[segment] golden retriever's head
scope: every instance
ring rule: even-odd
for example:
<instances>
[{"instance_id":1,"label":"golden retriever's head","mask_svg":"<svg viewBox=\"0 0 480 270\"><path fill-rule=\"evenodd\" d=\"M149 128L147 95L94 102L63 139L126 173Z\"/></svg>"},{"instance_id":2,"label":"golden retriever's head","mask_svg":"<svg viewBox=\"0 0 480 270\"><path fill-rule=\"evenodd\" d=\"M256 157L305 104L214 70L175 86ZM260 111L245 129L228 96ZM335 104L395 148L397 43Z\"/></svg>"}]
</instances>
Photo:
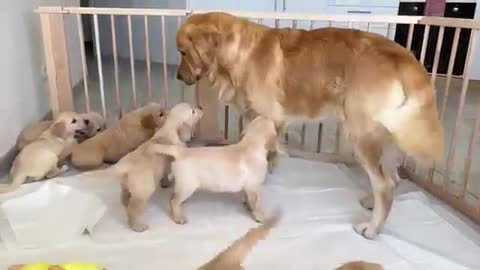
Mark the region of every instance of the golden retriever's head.
<instances>
[{"instance_id":1,"label":"golden retriever's head","mask_svg":"<svg viewBox=\"0 0 480 270\"><path fill-rule=\"evenodd\" d=\"M216 56L223 41L218 24L224 22L232 17L224 13L208 13L204 14L191 15L181 27L177 33L177 48L181 55L181 61L177 73L177 78L189 85L194 84L207 74L212 65L216 60Z\"/></svg>"},{"instance_id":2,"label":"golden retriever's head","mask_svg":"<svg viewBox=\"0 0 480 270\"><path fill-rule=\"evenodd\" d=\"M106 128L106 124L105 120L99 113L93 112L88 112L90 113L80 114L80 116L84 122L87 126L87 131L85 135L85 139L90 138L94 136L98 133L102 131Z\"/></svg>"},{"instance_id":3,"label":"golden retriever's head","mask_svg":"<svg viewBox=\"0 0 480 270\"><path fill-rule=\"evenodd\" d=\"M243 136L242 140L247 140L260 141L265 144L266 149L270 151L276 150L277 146L277 133L275 123L274 121L270 119L263 116L257 116L254 120L249 123L246 128L243 132Z\"/></svg>"},{"instance_id":4,"label":"golden retriever's head","mask_svg":"<svg viewBox=\"0 0 480 270\"><path fill-rule=\"evenodd\" d=\"M203 117L203 112L202 108L198 107L193 107L187 103L180 103L175 105L172 109L168 111L165 124L169 126L168 128L176 129L179 135L180 139L184 142L188 142L193 136L193 132L200 119Z\"/></svg>"},{"instance_id":5,"label":"golden retriever's head","mask_svg":"<svg viewBox=\"0 0 480 270\"><path fill-rule=\"evenodd\" d=\"M55 136L63 139L72 138L75 136L85 136L87 133L87 125L79 115L73 112L62 112L57 116L52 124L49 129L51 133Z\"/></svg>"}]
</instances>

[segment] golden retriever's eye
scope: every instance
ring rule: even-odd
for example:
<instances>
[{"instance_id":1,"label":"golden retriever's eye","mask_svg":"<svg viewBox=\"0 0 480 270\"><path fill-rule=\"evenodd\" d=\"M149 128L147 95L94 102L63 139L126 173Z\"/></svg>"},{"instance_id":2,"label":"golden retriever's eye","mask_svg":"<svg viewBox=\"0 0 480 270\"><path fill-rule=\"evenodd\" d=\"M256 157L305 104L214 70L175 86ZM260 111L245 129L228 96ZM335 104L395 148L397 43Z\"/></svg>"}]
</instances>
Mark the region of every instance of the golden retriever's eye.
<instances>
[{"instance_id":1,"label":"golden retriever's eye","mask_svg":"<svg viewBox=\"0 0 480 270\"><path fill-rule=\"evenodd\" d=\"M158 115L161 117L165 116L164 115L164 113L162 112Z\"/></svg>"},{"instance_id":2,"label":"golden retriever's eye","mask_svg":"<svg viewBox=\"0 0 480 270\"><path fill-rule=\"evenodd\" d=\"M195 110L193 108L192 110L192 114L195 114Z\"/></svg>"},{"instance_id":3,"label":"golden retriever's eye","mask_svg":"<svg viewBox=\"0 0 480 270\"><path fill-rule=\"evenodd\" d=\"M101 130L101 128L99 128L98 127L97 132L100 132Z\"/></svg>"},{"instance_id":4,"label":"golden retriever's eye","mask_svg":"<svg viewBox=\"0 0 480 270\"><path fill-rule=\"evenodd\" d=\"M179 51L182 56L185 56L185 52L183 51Z\"/></svg>"},{"instance_id":5,"label":"golden retriever's eye","mask_svg":"<svg viewBox=\"0 0 480 270\"><path fill-rule=\"evenodd\" d=\"M75 124L77 121L77 119L73 118L74 119L70 122L73 124Z\"/></svg>"}]
</instances>

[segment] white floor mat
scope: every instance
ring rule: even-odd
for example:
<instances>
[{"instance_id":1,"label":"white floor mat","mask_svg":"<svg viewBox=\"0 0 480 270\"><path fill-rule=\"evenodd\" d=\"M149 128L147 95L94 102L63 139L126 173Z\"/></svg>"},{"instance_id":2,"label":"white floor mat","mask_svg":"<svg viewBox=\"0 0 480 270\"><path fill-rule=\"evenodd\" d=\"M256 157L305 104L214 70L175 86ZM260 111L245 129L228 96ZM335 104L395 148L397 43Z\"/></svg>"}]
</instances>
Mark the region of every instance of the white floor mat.
<instances>
[{"instance_id":1,"label":"white floor mat","mask_svg":"<svg viewBox=\"0 0 480 270\"><path fill-rule=\"evenodd\" d=\"M259 243L245 262L246 269L333 269L343 263L352 260L364 260L381 263L389 270L455 270L480 269L480 248L459 229L463 226L452 226L452 219L444 219L444 213L439 216L438 205L433 205L422 193L416 192L398 196L384 232L377 240L369 241L354 233L351 227L353 222L365 219L371 214L359 207L358 200L361 192L347 175L335 165L295 159L284 159L274 174L268 177L263 193L263 203L268 210L281 206L285 214L281 223L266 240ZM191 221L186 225L175 225L166 214L169 190L160 190L154 197L145 213L145 218L151 229L144 233L134 233L127 228L125 212L119 201L119 186L117 182L74 176L57 180L96 194L109 206L107 213L94 228L91 238L71 246L49 250L0 250L0 265L41 260L56 262L85 260L100 263L110 270L133 269L195 269L245 233L251 226L257 226L244 209L240 195L225 194L197 193L185 203L185 213Z\"/></svg>"}]
</instances>

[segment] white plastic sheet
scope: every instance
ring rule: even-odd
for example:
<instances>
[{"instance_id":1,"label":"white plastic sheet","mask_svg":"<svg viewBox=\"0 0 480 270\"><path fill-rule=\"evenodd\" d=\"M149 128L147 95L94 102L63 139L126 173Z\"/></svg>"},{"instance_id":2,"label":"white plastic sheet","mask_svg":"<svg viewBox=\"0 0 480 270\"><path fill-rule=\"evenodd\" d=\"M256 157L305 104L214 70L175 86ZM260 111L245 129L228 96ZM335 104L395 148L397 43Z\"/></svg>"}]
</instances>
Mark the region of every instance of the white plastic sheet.
<instances>
[{"instance_id":1,"label":"white plastic sheet","mask_svg":"<svg viewBox=\"0 0 480 270\"><path fill-rule=\"evenodd\" d=\"M352 179L335 165L295 159L284 159L274 174L269 176L264 189L262 202L268 210L281 205L285 213L284 219L265 241L261 241L247 258L244 265L247 270L283 269L333 269L345 262L353 260L365 260L383 264L386 270L480 270L478 256L480 248L472 239L480 237L478 232L451 214L451 210L440 204L433 203L417 189L409 188L409 193L398 196L384 232L375 241L366 240L351 230L352 222L368 218L370 213L359 206L358 198L363 192L354 183L360 179ZM0 250L0 268L16 262L29 262L41 259L53 262L60 262L70 260L101 263L105 268L114 270L145 269L195 269L218 253L256 224L242 207L242 196L229 194L197 193L185 203L185 212L191 223L182 226L174 224L166 214L169 190L161 190L156 193L149 204L144 217L151 227L149 231L140 234L130 231L126 225L125 211L119 202L119 182L75 176L59 180L77 189L95 194L107 205L108 210L91 233L91 238L65 248L24 251L18 250Z\"/></svg>"},{"instance_id":2,"label":"white plastic sheet","mask_svg":"<svg viewBox=\"0 0 480 270\"><path fill-rule=\"evenodd\" d=\"M9 247L38 248L42 248L64 244L73 242L79 238L85 230L92 231L94 226L106 211L105 205L97 198L89 193L83 192L66 185L62 185L51 182L47 182L29 194L5 200L0 206L3 218L0 224L0 235L4 243Z\"/></svg>"}]
</instances>

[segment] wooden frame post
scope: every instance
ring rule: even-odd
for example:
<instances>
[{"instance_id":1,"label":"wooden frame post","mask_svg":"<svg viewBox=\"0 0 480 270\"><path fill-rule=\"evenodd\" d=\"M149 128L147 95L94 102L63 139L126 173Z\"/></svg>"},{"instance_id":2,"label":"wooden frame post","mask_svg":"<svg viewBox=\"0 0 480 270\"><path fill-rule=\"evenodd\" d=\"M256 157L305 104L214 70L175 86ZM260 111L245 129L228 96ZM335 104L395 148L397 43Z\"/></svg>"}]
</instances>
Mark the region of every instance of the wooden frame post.
<instances>
[{"instance_id":1,"label":"wooden frame post","mask_svg":"<svg viewBox=\"0 0 480 270\"><path fill-rule=\"evenodd\" d=\"M210 87L209 82L202 78L195 86L195 97L197 105L202 107L204 114L203 118L200 121L198 131L199 139L203 141L220 142L224 140L223 131L219 128L218 121L219 110L218 93Z\"/></svg>"},{"instance_id":2,"label":"wooden frame post","mask_svg":"<svg viewBox=\"0 0 480 270\"><path fill-rule=\"evenodd\" d=\"M73 111L74 109L69 64L67 44L64 21L64 14L60 13L53 14L40 14L42 32L46 67L48 77L51 108L53 115L54 116L63 111Z\"/></svg>"}]
</instances>

